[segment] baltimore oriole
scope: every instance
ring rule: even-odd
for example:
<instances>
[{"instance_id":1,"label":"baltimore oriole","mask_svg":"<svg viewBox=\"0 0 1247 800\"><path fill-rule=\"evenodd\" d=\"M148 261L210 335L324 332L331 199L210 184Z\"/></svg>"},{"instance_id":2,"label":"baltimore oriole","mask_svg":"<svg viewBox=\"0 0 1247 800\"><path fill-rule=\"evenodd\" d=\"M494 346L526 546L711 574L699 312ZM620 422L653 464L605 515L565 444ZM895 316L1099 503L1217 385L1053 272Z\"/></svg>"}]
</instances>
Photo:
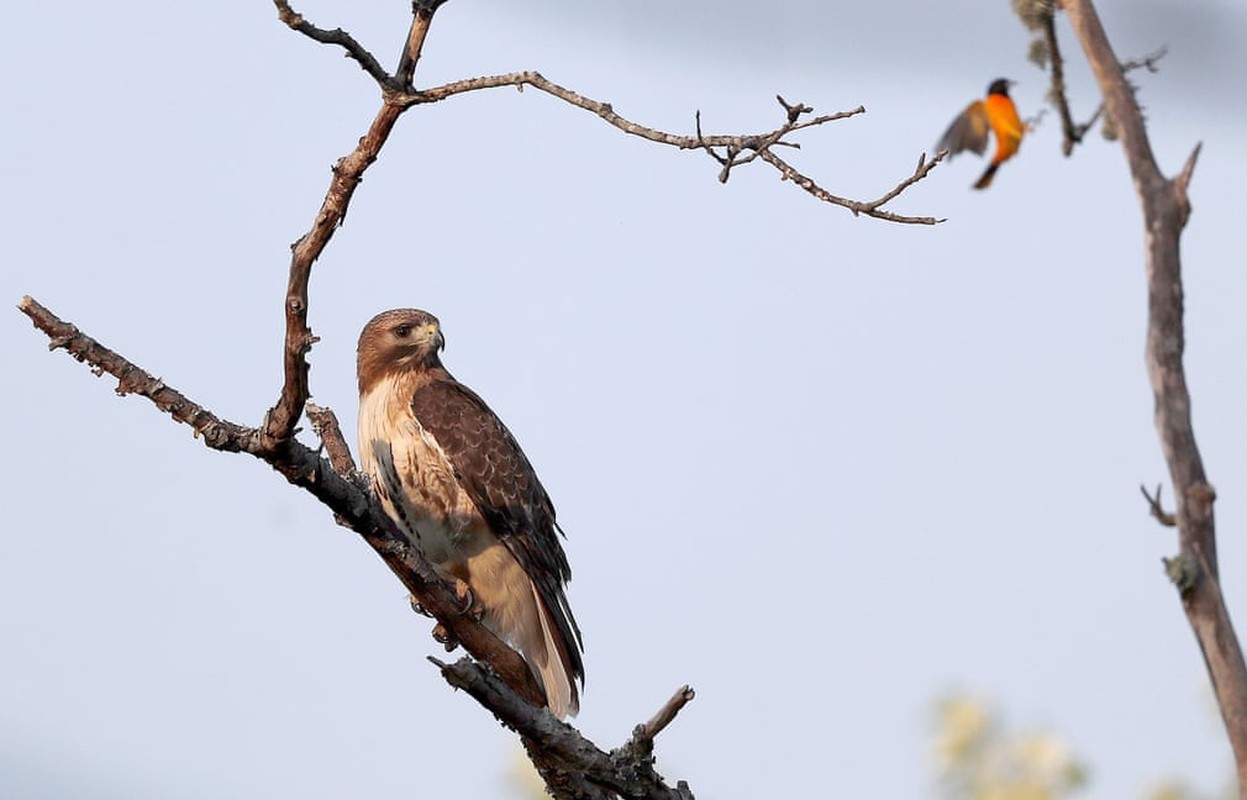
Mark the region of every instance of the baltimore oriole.
<instances>
[{"instance_id":1,"label":"baltimore oriole","mask_svg":"<svg viewBox=\"0 0 1247 800\"><path fill-rule=\"evenodd\" d=\"M1018 151L1025 128L1007 91L1014 82L1006 79L997 79L989 86L986 98L972 103L953 122L938 143L936 151L947 150L950 158L966 149L981 155L986 151L989 130L995 135L996 149L988 166L973 188L984 189L990 185L998 167Z\"/></svg>"}]
</instances>

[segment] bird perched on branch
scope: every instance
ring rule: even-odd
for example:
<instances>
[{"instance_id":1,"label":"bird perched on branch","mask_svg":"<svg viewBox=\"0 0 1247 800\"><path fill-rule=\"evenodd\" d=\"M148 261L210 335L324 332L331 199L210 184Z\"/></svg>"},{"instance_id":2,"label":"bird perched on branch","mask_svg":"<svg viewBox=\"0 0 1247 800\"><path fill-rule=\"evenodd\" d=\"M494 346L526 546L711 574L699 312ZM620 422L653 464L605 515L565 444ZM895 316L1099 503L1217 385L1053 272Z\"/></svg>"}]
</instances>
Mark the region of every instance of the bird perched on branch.
<instances>
[{"instance_id":1,"label":"bird perched on branch","mask_svg":"<svg viewBox=\"0 0 1247 800\"><path fill-rule=\"evenodd\" d=\"M1007 90L1015 82L1005 79L997 79L989 86L986 98L972 103L955 119L936 146L936 152L947 150L950 158L963 151L970 150L980 155L986 151L989 131L995 136L996 148L990 163L973 188L984 189L988 187L1000 165L1017 153L1026 129Z\"/></svg>"},{"instance_id":2,"label":"bird perched on branch","mask_svg":"<svg viewBox=\"0 0 1247 800\"><path fill-rule=\"evenodd\" d=\"M571 570L559 541L554 506L510 431L477 394L459 382L442 366L439 355L445 343L438 319L424 311L397 308L377 315L364 327L358 343L357 372L360 396L359 439L361 463L384 510L425 556L458 589L484 626L519 652L546 693L548 708L560 718L578 713L577 680L583 685L582 640L564 592Z\"/></svg>"}]
</instances>

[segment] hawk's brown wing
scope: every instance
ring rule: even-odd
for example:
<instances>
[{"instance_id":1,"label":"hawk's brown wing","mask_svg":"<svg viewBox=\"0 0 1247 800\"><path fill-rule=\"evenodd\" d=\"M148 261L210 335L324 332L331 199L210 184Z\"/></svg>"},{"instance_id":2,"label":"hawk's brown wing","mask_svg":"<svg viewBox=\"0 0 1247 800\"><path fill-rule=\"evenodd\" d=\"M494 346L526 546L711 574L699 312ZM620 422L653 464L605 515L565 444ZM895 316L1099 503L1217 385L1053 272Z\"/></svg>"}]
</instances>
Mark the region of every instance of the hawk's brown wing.
<instances>
[{"instance_id":1,"label":"hawk's brown wing","mask_svg":"<svg viewBox=\"0 0 1247 800\"><path fill-rule=\"evenodd\" d=\"M981 155L986 151L990 127L984 103L980 100L972 103L955 119L936 146L936 152L947 150L950 158L958 153L969 150Z\"/></svg>"},{"instance_id":2,"label":"hawk's brown wing","mask_svg":"<svg viewBox=\"0 0 1247 800\"><path fill-rule=\"evenodd\" d=\"M554 506L512 434L480 397L445 373L447 378L426 383L416 391L410 406L421 426L435 438L454 470L456 477L493 532L500 538L530 578L558 627L568 666L576 678L583 679L580 633L562 588L570 578L570 567L559 540Z\"/></svg>"}]
</instances>

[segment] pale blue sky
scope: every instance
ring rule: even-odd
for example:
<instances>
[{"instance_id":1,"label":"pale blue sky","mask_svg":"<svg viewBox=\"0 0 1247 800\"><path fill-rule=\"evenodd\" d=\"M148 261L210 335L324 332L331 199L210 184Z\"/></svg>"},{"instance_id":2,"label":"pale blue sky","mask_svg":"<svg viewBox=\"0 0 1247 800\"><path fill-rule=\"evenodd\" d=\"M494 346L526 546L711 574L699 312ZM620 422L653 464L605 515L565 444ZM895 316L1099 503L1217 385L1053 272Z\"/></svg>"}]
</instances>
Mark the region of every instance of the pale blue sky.
<instances>
[{"instance_id":1,"label":"pale blue sky","mask_svg":"<svg viewBox=\"0 0 1247 800\"><path fill-rule=\"evenodd\" d=\"M485 396L520 439L559 508L574 574L569 596L585 634L588 680L579 727L602 746L616 746L683 682L699 696L659 742L663 770L707 798L794 796L931 798L927 737L933 700L953 686L988 694L1019 724L1054 728L1093 763L1093 797L1130 797L1169 773L1216 788L1230 769L1196 646L1159 564L1177 543L1148 518L1136 485L1164 481L1142 357L1145 306L1140 216L1119 148L1095 138L1066 161L1051 114L985 194L968 190L982 165L970 156L940 169L896 203L895 210L950 218L936 229L891 226L819 204L762 167L741 170L723 187L709 158L644 143L535 91L496 90L413 111L402 120L312 277L313 393L354 430L354 337L375 311L420 306L442 318L450 370ZM0 467L8 522L0 542L0 795L20 797L501 797L516 747L485 711L448 689L423 657L439 650L381 563L319 505L252 459L210 452L140 399L121 399L12 313L0 318L10 456ZM377 109L377 90L354 63L281 27L268 1L203 8L147 0L126 4L18 4L1 58L6 87L2 294L12 306L26 292L222 415L253 425L277 396L287 247L311 222L336 159L350 149ZM1006 3L788 3L764 12L744 3L508 3L453 0L437 14L419 83L532 68L645 124L687 133L699 108L706 131L767 130L778 122L775 93L831 112L865 104L868 115L804 134L793 162L836 193L868 198L889 189L993 77L1012 76L1023 115L1036 114L1047 86ZM1101 9L1123 57L1171 46L1161 74L1139 77L1157 156L1170 174L1203 139L1184 247L1196 430L1215 486L1225 587L1242 628L1247 570L1244 435L1247 274L1239 230L1247 120L1243 75L1247 12L1235 3L1117 3ZM299 3L318 25L347 28L390 64L406 29L407 2ZM1077 110L1085 116L1094 94L1066 29Z\"/></svg>"}]
</instances>

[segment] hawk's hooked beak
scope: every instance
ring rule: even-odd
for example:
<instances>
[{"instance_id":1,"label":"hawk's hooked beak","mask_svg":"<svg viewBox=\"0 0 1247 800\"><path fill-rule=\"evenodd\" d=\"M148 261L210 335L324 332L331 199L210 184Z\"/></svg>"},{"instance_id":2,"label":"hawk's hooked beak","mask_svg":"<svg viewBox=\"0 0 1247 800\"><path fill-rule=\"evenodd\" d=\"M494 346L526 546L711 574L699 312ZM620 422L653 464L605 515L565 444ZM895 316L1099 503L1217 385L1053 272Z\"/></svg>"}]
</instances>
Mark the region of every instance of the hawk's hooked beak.
<instances>
[{"instance_id":1,"label":"hawk's hooked beak","mask_svg":"<svg viewBox=\"0 0 1247 800\"><path fill-rule=\"evenodd\" d=\"M431 321L421 324L415 332L414 340L422 346L427 346L435 352L444 348L444 338L438 323Z\"/></svg>"}]
</instances>

